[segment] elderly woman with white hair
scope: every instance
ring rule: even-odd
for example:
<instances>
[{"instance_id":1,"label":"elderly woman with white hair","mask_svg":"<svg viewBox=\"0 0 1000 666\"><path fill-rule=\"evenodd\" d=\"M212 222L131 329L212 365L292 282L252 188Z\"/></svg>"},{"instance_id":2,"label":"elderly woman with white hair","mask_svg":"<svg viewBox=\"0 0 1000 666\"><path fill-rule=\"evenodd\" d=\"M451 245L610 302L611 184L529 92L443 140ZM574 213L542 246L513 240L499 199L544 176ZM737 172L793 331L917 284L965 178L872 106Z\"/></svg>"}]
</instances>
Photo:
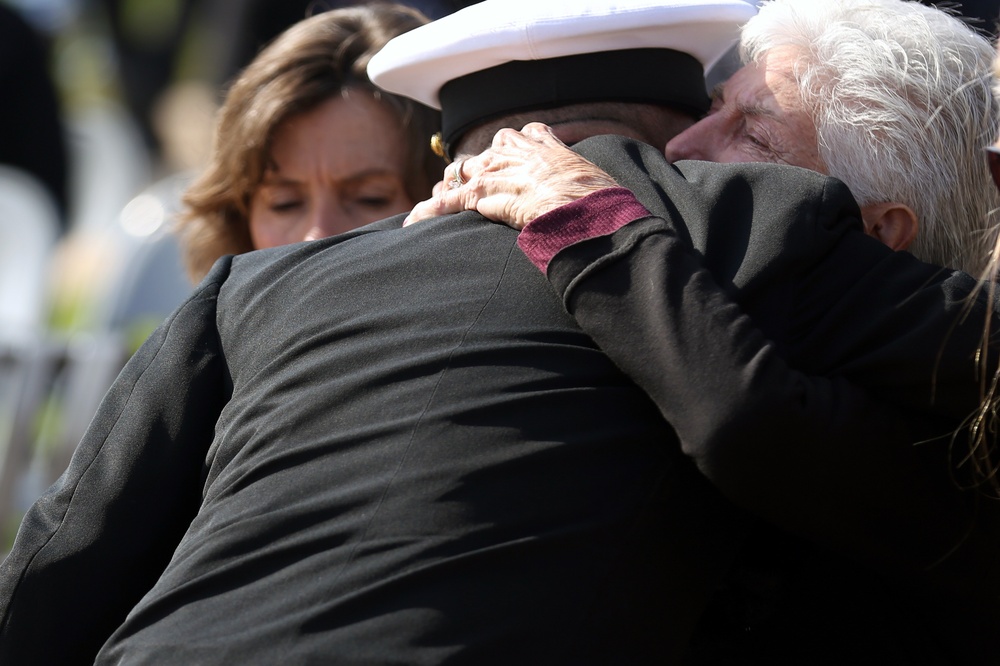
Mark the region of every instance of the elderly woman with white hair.
<instances>
[{"instance_id":1,"label":"elderly woman with white hair","mask_svg":"<svg viewBox=\"0 0 1000 666\"><path fill-rule=\"evenodd\" d=\"M988 259L993 222L989 213L1000 205L983 164L982 149L996 133L997 106L989 92L988 66L993 52L989 44L953 17L939 10L893 0L838 0L834 2L775 2L767 4L741 33L741 53L746 65L715 91L713 107L706 118L668 142L665 151L668 160L695 159L719 162L779 162L812 169L843 180L866 211L865 230L895 249L907 249L924 261L974 272L982 271Z\"/></svg>"},{"instance_id":2,"label":"elderly woman with white hair","mask_svg":"<svg viewBox=\"0 0 1000 666\"><path fill-rule=\"evenodd\" d=\"M995 332L1000 324L989 290L977 291L976 276L987 268L996 237L994 212L1000 205L982 150L997 137L1000 112L991 89L992 46L961 21L940 10L901 0L772 0L742 30L741 53L745 65L716 91L711 113L666 144L666 159L780 163L833 175L849 186L858 203L858 226L823 255L796 259L774 231L726 227L725 192L717 199L714 229L686 229L684 210L656 207L656 178L685 181L684 161L672 169L638 146L626 144L619 164L596 166L561 145L542 124L498 133L490 150L452 163L433 199L418 205L406 222L467 207L522 230L518 245L548 278L582 328L653 398L702 472L735 503L819 548L804 558L783 552L778 536L750 558L767 565L730 635L709 630L695 663L885 663L904 664L997 663L995 632L1000 623L1000 515L992 425L975 414L985 384L997 369L998 350L991 339L981 346L984 315ZM771 244L782 261L765 298L762 285L739 285L739 275L722 274L706 263L705 247L721 239L740 253ZM833 598L844 583L823 566L844 554L863 565L845 589L878 588L872 599L894 599L887 606L869 605L870 598ZM614 176L633 158L654 180L646 194L617 188ZM792 332L757 329L757 312L773 320L774 308L788 308ZM818 346L839 351L840 364L817 368L809 352ZM701 385L697 394L731 397L691 405L674 386Z\"/></svg>"}]
</instances>

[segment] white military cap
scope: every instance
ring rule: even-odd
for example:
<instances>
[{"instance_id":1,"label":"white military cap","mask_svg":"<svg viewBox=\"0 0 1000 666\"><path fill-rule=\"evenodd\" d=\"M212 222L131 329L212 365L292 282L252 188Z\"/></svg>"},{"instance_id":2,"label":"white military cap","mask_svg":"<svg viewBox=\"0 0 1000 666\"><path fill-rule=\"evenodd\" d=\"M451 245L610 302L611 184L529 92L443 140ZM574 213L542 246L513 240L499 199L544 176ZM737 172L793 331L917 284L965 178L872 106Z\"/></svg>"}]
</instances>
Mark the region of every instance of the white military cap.
<instances>
[{"instance_id":1,"label":"white military cap","mask_svg":"<svg viewBox=\"0 0 1000 666\"><path fill-rule=\"evenodd\" d=\"M742 0L486 0L391 39L369 62L368 75L377 86L442 110L442 135L448 145L470 127L499 115L578 102L615 100L663 104L700 113L709 105L703 74L737 41L740 27L757 12L752 1Z\"/></svg>"}]
</instances>

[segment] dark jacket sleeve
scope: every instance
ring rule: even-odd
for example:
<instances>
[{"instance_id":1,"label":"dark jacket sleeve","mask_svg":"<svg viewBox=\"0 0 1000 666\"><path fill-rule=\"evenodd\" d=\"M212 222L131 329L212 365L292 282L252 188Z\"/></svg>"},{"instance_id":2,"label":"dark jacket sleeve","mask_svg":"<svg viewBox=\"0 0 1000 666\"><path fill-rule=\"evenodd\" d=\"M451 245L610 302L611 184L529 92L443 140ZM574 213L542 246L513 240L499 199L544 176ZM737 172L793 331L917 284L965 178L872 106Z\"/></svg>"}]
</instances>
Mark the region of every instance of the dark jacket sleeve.
<instances>
[{"instance_id":1,"label":"dark jacket sleeve","mask_svg":"<svg viewBox=\"0 0 1000 666\"><path fill-rule=\"evenodd\" d=\"M930 290L884 320L873 316L883 304L875 302L858 329L846 317L864 315L847 308L859 267L853 266L842 284L829 274L857 248L841 246L856 236L856 210L840 184L799 170L769 169L761 165L691 165L656 179L670 206L661 208L664 217L648 217L554 253L547 274L569 311L610 357L651 396L701 470L732 500L777 525L881 567L919 571L941 559L964 538L973 519L968 497L957 491L949 472L949 437L962 406L936 402L930 387L941 343L926 347L906 341L912 330L893 325L928 318L954 323L941 308L942 292ZM705 220L730 233L730 242L702 235ZM881 278L883 255L854 257ZM975 406L975 377L966 377L966 414ZM632 190L633 185L620 168L615 178ZM933 340L939 329L928 328L920 340ZM939 341L945 338L950 326L941 322ZM910 276L922 287L927 274Z\"/></svg>"},{"instance_id":2,"label":"dark jacket sleeve","mask_svg":"<svg viewBox=\"0 0 1000 666\"><path fill-rule=\"evenodd\" d=\"M0 664L91 664L101 645L158 578L199 507L202 491L203 470L219 412L228 395L228 379L215 324L216 296L229 264L224 259L185 303L141 346L112 386L62 477L30 508L21 525L12 550L0 568Z\"/></svg>"}]
</instances>

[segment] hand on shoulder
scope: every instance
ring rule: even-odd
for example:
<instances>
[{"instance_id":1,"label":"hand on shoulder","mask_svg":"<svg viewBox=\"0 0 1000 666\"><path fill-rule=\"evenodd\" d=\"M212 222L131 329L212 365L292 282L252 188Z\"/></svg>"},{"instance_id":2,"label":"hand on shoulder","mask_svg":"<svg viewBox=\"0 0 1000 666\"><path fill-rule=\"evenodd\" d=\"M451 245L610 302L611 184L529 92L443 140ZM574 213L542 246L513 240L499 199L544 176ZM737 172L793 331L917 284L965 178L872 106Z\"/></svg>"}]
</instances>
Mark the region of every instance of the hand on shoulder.
<instances>
[{"instance_id":1,"label":"hand on shoulder","mask_svg":"<svg viewBox=\"0 0 1000 666\"><path fill-rule=\"evenodd\" d=\"M486 217L520 229L541 215L600 190L618 186L613 178L594 164L571 150L556 137L548 126L540 123L530 123L521 130L503 129L496 134L491 147L479 155L459 158L445 169L444 178L434 189L434 197L416 205L404 222L404 226L437 216L467 210L476 210Z\"/></svg>"}]
</instances>

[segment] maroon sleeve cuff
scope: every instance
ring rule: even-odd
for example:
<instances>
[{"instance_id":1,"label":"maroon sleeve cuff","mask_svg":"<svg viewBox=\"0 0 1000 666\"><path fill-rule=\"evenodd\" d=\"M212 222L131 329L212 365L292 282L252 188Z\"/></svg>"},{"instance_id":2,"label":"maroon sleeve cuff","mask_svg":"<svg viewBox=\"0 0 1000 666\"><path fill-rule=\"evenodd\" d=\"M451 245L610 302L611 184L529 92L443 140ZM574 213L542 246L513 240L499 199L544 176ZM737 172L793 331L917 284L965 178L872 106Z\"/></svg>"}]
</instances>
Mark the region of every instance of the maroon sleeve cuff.
<instances>
[{"instance_id":1,"label":"maroon sleeve cuff","mask_svg":"<svg viewBox=\"0 0 1000 666\"><path fill-rule=\"evenodd\" d=\"M525 226L518 238L519 247L533 264L545 273L553 257L564 248L582 241L611 234L632 221L650 216L649 212L640 204L631 191L625 188L616 187L601 190L544 214Z\"/></svg>"}]
</instances>

